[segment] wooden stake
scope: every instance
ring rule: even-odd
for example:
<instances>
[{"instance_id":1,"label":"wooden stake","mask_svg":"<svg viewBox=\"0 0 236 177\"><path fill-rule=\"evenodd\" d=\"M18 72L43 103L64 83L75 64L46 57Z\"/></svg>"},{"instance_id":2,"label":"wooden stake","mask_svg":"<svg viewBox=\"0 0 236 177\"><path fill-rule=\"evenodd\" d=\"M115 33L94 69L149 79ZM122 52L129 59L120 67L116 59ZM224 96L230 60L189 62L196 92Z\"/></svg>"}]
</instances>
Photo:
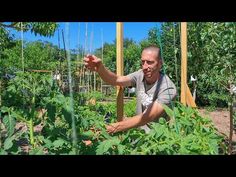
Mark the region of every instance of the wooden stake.
<instances>
[{"instance_id":1,"label":"wooden stake","mask_svg":"<svg viewBox=\"0 0 236 177\"><path fill-rule=\"evenodd\" d=\"M181 103L186 106L186 103L189 106L193 107L197 107L191 93L189 88L187 84L187 23L185 22L181 22Z\"/></svg>"},{"instance_id":2,"label":"wooden stake","mask_svg":"<svg viewBox=\"0 0 236 177\"><path fill-rule=\"evenodd\" d=\"M122 74L123 76L123 23L119 22L118 21L116 25L117 29L117 42L116 46L117 50L117 75L121 76ZM118 121L122 121L123 119L123 87L117 86L117 93L116 91L117 99L117 117Z\"/></svg>"},{"instance_id":3,"label":"wooden stake","mask_svg":"<svg viewBox=\"0 0 236 177\"><path fill-rule=\"evenodd\" d=\"M190 107L196 108L197 107L192 96L189 88L187 84L186 86L186 99L187 105L192 106Z\"/></svg>"},{"instance_id":4,"label":"wooden stake","mask_svg":"<svg viewBox=\"0 0 236 177\"><path fill-rule=\"evenodd\" d=\"M186 105L186 92L187 76L187 23L185 22L181 22L181 103L185 105Z\"/></svg>"}]
</instances>

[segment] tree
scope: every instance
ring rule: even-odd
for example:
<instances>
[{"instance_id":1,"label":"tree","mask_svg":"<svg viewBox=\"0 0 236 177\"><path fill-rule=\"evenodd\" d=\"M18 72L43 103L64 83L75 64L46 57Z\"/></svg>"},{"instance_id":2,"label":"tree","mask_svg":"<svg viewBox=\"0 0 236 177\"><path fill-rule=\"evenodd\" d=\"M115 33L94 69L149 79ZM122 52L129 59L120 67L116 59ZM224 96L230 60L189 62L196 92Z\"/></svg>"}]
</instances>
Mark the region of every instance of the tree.
<instances>
[{"instance_id":1,"label":"tree","mask_svg":"<svg viewBox=\"0 0 236 177\"><path fill-rule=\"evenodd\" d=\"M0 58L1 56L2 58L1 53L5 48L9 48L14 46L14 44L15 44L13 40L13 36L9 34L9 32L5 29L0 27Z\"/></svg>"},{"instance_id":2,"label":"tree","mask_svg":"<svg viewBox=\"0 0 236 177\"><path fill-rule=\"evenodd\" d=\"M236 65L234 61L236 50L235 51L236 30L235 23L199 23L193 22L195 23L188 23L188 78L192 75L198 78L197 85L197 104L204 106L208 105L217 106L226 106L229 98L228 96L229 83L235 83ZM180 63L181 59L180 46L179 23L163 23L160 31L163 50L163 55L167 72L177 85L179 85L180 77ZM141 45L146 45L150 43L158 44L157 35L158 30L154 28L149 31L148 41L144 41ZM191 87L190 78L188 83ZM228 87L227 90L223 87Z\"/></svg>"},{"instance_id":3,"label":"tree","mask_svg":"<svg viewBox=\"0 0 236 177\"><path fill-rule=\"evenodd\" d=\"M58 56L58 50L57 46L53 46L51 43L39 41L34 41L36 42L29 42L24 44L25 48L24 49L24 66L25 70L35 69L38 70L53 70L57 67L57 63L59 63ZM3 66L5 71L5 73L13 73L16 71L22 70L21 55L21 41L17 41L15 47L7 49L4 50L3 55L5 56L4 60L0 61L1 66Z\"/></svg>"},{"instance_id":4,"label":"tree","mask_svg":"<svg viewBox=\"0 0 236 177\"><path fill-rule=\"evenodd\" d=\"M2 76L6 73L6 69L15 70L19 69L19 66L15 66L15 61L19 61L18 52L22 50L18 50L12 54L4 50L10 50L14 47L19 49L19 42L18 45L17 47L17 42L14 41L14 36L9 33L11 32L7 29L9 28L14 29L18 31L22 30L25 32L30 30L30 31L36 35L38 34L42 36L53 36L53 35L56 30L58 26L58 24L53 22L4 22L0 22L0 73L0 91L2 94ZM14 60L7 61L7 57L6 55L10 55L12 59L16 59L13 61ZM0 96L0 107L1 105L1 94ZM8 63L9 65L10 63L10 69L9 67Z\"/></svg>"},{"instance_id":5,"label":"tree","mask_svg":"<svg viewBox=\"0 0 236 177\"><path fill-rule=\"evenodd\" d=\"M7 62L6 60L6 56L3 54L7 54L7 51L6 52L2 52L6 49L7 50L9 50L13 47L15 47L19 49L19 51L21 51L19 45L20 45L19 42L15 41L14 42L14 37L10 32L9 28L12 29L14 29L18 31L23 30L24 32L29 31L30 31L36 35L38 34L42 36L52 36L56 30L58 26L58 24L53 22L0 22L0 62L2 63ZM1 76L4 72L5 73L3 68L0 68L0 74ZM17 56L21 56L19 55L17 54Z\"/></svg>"},{"instance_id":6,"label":"tree","mask_svg":"<svg viewBox=\"0 0 236 177\"><path fill-rule=\"evenodd\" d=\"M58 27L58 24L54 22L12 22L8 23L4 22L0 22L0 29L3 28L11 28L16 30L19 31L23 30L24 32L29 31L30 31L36 35L38 35L48 37L53 36L55 32Z\"/></svg>"}]
</instances>

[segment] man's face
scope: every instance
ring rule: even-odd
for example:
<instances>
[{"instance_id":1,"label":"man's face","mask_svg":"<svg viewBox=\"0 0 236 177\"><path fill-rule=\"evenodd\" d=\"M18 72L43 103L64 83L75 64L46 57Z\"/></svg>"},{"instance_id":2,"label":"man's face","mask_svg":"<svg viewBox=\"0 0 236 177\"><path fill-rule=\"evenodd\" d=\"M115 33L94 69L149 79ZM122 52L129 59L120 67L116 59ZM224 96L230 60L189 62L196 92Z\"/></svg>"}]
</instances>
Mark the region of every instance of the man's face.
<instances>
[{"instance_id":1,"label":"man's face","mask_svg":"<svg viewBox=\"0 0 236 177\"><path fill-rule=\"evenodd\" d=\"M142 64L142 68L144 75L145 78L148 79L152 79L152 78L157 76L160 71L161 67L161 61L157 59L157 53L155 51L151 50L145 50L142 52L142 56L141 60Z\"/></svg>"}]
</instances>

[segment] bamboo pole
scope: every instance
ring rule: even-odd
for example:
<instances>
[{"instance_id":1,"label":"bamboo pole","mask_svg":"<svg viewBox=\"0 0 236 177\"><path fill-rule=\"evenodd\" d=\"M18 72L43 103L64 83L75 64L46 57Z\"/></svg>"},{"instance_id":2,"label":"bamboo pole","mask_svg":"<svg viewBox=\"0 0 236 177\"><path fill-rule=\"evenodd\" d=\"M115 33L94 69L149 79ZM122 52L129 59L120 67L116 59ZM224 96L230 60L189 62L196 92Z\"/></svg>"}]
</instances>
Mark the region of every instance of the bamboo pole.
<instances>
[{"instance_id":1,"label":"bamboo pole","mask_svg":"<svg viewBox=\"0 0 236 177\"><path fill-rule=\"evenodd\" d=\"M96 74L97 73L93 72L94 84L94 91L96 91Z\"/></svg>"},{"instance_id":2,"label":"bamboo pole","mask_svg":"<svg viewBox=\"0 0 236 177\"><path fill-rule=\"evenodd\" d=\"M81 79L83 76L83 66L81 64L79 67L79 74L80 72L79 77L79 86L83 85L82 84Z\"/></svg>"},{"instance_id":3,"label":"bamboo pole","mask_svg":"<svg viewBox=\"0 0 236 177\"><path fill-rule=\"evenodd\" d=\"M91 90L96 91L96 73L93 71L91 74L90 82L91 84ZM94 28L93 23L92 25L92 30L90 36L90 54L94 53L93 52L93 36L94 32L93 34ZM92 84L92 74L93 76L93 87Z\"/></svg>"},{"instance_id":4,"label":"bamboo pole","mask_svg":"<svg viewBox=\"0 0 236 177\"><path fill-rule=\"evenodd\" d=\"M173 41L174 51L175 65L175 70L176 80L176 84L177 88L179 88L178 83L178 68L177 67L178 63L176 53L176 39L175 32L176 34L175 29L175 24L173 21Z\"/></svg>"},{"instance_id":5,"label":"bamboo pole","mask_svg":"<svg viewBox=\"0 0 236 177\"><path fill-rule=\"evenodd\" d=\"M101 58L103 64L103 30L101 28L101 34L102 48L102 57ZM102 91L103 87L102 89L103 85L103 81L100 77L101 83L101 93L103 93L103 89Z\"/></svg>"},{"instance_id":6,"label":"bamboo pole","mask_svg":"<svg viewBox=\"0 0 236 177\"><path fill-rule=\"evenodd\" d=\"M121 76L122 74L123 76L123 23L121 22L117 22L116 26L117 30L117 35L116 33L117 41L116 45L117 59L117 75ZM116 94L117 98L117 119L118 121L122 121L123 119L123 87L117 86L117 90Z\"/></svg>"},{"instance_id":7,"label":"bamboo pole","mask_svg":"<svg viewBox=\"0 0 236 177\"><path fill-rule=\"evenodd\" d=\"M24 36L23 25L21 21L21 55L22 69L23 73L24 71Z\"/></svg>"},{"instance_id":8,"label":"bamboo pole","mask_svg":"<svg viewBox=\"0 0 236 177\"><path fill-rule=\"evenodd\" d=\"M88 32L88 23L86 23L85 26L85 42L84 55L87 55L88 54L87 50L87 46ZM89 92L89 78L87 74L86 76L86 72L85 70L85 74L87 85L87 92Z\"/></svg>"},{"instance_id":9,"label":"bamboo pole","mask_svg":"<svg viewBox=\"0 0 236 177\"><path fill-rule=\"evenodd\" d=\"M79 60L80 57L79 56L80 52L79 54L80 50L79 51L80 47L80 23L78 23L78 49L77 53L78 51L77 56L77 62L78 62L76 66L77 66L77 72L79 72L79 75L76 81L77 81L77 85L76 86L80 92L79 86L80 88L81 82L81 69L80 71L81 66Z\"/></svg>"}]
</instances>

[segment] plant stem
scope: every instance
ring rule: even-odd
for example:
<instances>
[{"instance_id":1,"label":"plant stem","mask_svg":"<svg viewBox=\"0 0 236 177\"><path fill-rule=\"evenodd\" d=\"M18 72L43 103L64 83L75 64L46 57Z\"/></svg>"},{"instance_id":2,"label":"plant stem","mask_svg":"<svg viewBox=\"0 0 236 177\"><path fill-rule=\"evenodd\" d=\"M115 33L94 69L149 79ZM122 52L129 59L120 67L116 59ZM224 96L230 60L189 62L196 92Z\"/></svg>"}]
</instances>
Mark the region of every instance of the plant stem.
<instances>
[{"instance_id":1,"label":"plant stem","mask_svg":"<svg viewBox=\"0 0 236 177\"><path fill-rule=\"evenodd\" d=\"M0 109L2 105L1 93L2 93L1 89L2 89L1 85L2 87L2 81L0 78ZM2 132L1 127L2 129L2 121L1 123L2 118L1 115L2 117L1 113L1 109L0 111L0 132ZM2 137L2 133L0 133L0 147L1 149L2 142L1 141Z\"/></svg>"},{"instance_id":2,"label":"plant stem","mask_svg":"<svg viewBox=\"0 0 236 177\"><path fill-rule=\"evenodd\" d=\"M0 133L0 149L2 145L2 133ZM2 124L0 119L0 132L2 132ZM1 114L1 111L0 113ZM1 116L2 115L0 115L0 116Z\"/></svg>"},{"instance_id":3,"label":"plant stem","mask_svg":"<svg viewBox=\"0 0 236 177\"><path fill-rule=\"evenodd\" d=\"M33 127L33 122L32 117L29 121L29 125L30 135L30 142L33 147L34 147L34 140Z\"/></svg>"},{"instance_id":4,"label":"plant stem","mask_svg":"<svg viewBox=\"0 0 236 177\"><path fill-rule=\"evenodd\" d=\"M0 78L0 108L2 104L2 99L1 95L2 91L1 92L2 88L2 80ZM1 116L1 115L0 114L0 116Z\"/></svg>"}]
</instances>

